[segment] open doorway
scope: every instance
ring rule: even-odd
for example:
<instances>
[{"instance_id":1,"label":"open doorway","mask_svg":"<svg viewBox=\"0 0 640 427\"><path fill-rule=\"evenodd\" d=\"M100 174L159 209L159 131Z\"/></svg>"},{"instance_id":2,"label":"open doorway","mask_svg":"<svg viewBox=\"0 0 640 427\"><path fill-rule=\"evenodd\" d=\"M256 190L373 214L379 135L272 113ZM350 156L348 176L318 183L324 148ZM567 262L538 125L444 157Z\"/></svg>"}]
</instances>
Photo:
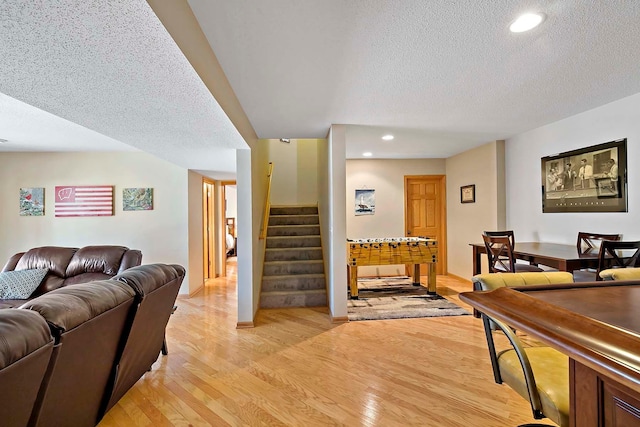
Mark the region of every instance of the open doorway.
<instances>
[{"instance_id":1,"label":"open doorway","mask_svg":"<svg viewBox=\"0 0 640 427\"><path fill-rule=\"evenodd\" d=\"M203 238L203 263L204 279L211 279L216 277L216 269L215 218L215 182L203 179Z\"/></svg>"},{"instance_id":2,"label":"open doorway","mask_svg":"<svg viewBox=\"0 0 640 427\"><path fill-rule=\"evenodd\" d=\"M238 249L237 244L237 192L236 181L221 181L222 187L224 206L223 204L225 236L225 272L230 268L235 268L237 261L237 253Z\"/></svg>"}]
</instances>

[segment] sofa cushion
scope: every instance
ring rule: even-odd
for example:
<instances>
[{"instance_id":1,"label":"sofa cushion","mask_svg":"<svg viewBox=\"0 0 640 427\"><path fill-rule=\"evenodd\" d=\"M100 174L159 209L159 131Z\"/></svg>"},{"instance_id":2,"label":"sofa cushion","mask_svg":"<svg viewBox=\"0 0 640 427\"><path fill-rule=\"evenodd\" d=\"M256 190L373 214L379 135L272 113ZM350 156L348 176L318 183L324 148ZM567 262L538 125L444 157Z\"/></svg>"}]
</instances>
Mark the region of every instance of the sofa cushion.
<instances>
[{"instance_id":1,"label":"sofa cushion","mask_svg":"<svg viewBox=\"0 0 640 427\"><path fill-rule=\"evenodd\" d=\"M68 264L75 253L78 249L76 248L52 247L49 246L30 249L22 256L16 265L15 270L36 269L49 269L50 273L63 278L67 269Z\"/></svg>"},{"instance_id":2,"label":"sofa cushion","mask_svg":"<svg viewBox=\"0 0 640 427\"><path fill-rule=\"evenodd\" d=\"M149 264L130 268L124 272L113 277L113 280L117 280L125 283L135 290L136 294L140 296L144 296L165 285L169 282L185 275L185 270L182 266L176 265L154 264Z\"/></svg>"},{"instance_id":3,"label":"sofa cushion","mask_svg":"<svg viewBox=\"0 0 640 427\"><path fill-rule=\"evenodd\" d=\"M116 306L121 304L135 296L135 292L128 286L118 281L106 280L74 285L57 289L32 300L22 305L19 309L28 309L40 313L57 333L64 333Z\"/></svg>"},{"instance_id":4,"label":"sofa cushion","mask_svg":"<svg viewBox=\"0 0 640 427\"><path fill-rule=\"evenodd\" d=\"M0 299L27 299L38 287L47 273L49 269L28 269L30 270L9 271L0 273Z\"/></svg>"},{"instance_id":5,"label":"sofa cushion","mask_svg":"<svg viewBox=\"0 0 640 427\"><path fill-rule=\"evenodd\" d=\"M77 250L69 262L65 272L65 277L70 277L85 273L101 273L109 276L113 276L117 274L123 257L128 248L121 246L87 246Z\"/></svg>"}]
</instances>

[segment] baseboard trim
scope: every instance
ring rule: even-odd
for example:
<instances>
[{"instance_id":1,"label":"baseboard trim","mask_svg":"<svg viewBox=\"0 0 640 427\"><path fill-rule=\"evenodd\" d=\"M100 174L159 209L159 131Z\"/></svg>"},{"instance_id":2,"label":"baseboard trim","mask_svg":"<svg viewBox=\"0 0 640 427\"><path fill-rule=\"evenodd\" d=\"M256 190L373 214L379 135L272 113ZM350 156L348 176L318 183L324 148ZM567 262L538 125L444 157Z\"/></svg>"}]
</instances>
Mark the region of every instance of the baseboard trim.
<instances>
[{"instance_id":1,"label":"baseboard trim","mask_svg":"<svg viewBox=\"0 0 640 427\"><path fill-rule=\"evenodd\" d=\"M190 298L194 296L200 292L204 290L204 284L199 287L199 288L194 291L189 293L188 296L188 298Z\"/></svg>"},{"instance_id":2,"label":"baseboard trim","mask_svg":"<svg viewBox=\"0 0 640 427\"><path fill-rule=\"evenodd\" d=\"M349 322L348 316L343 316L335 317L331 315L330 314L331 322L332 323L344 323Z\"/></svg>"},{"instance_id":3,"label":"baseboard trim","mask_svg":"<svg viewBox=\"0 0 640 427\"><path fill-rule=\"evenodd\" d=\"M236 329L243 329L254 328L254 326L255 326L253 321L249 321L245 322L237 322Z\"/></svg>"}]
</instances>

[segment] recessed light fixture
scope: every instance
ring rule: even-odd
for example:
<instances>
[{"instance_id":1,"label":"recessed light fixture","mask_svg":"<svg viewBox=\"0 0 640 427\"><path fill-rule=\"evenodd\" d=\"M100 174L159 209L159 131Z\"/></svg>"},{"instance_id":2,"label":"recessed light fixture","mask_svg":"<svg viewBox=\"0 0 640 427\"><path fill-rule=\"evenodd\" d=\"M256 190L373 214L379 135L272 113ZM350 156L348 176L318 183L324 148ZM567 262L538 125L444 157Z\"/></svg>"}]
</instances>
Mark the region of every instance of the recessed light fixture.
<instances>
[{"instance_id":1,"label":"recessed light fixture","mask_svg":"<svg viewBox=\"0 0 640 427\"><path fill-rule=\"evenodd\" d=\"M365 157L370 157L372 156L372 152L364 152L362 155Z\"/></svg>"},{"instance_id":2,"label":"recessed light fixture","mask_svg":"<svg viewBox=\"0 0 640 427\"><path fill-rule=\"evenodd\" d=\"M390 134L387 134L382 137L383 140L388 141L393 140L394 138L394 136Z\"/></svg>"},{"instance_id":3,"label":"recessed light fixture","mask_svg":"<svg viewBox=\"0 0 640 427\"><path fill-rule=\"evenodd\" d=\"M545 15L541 13L528 13L522 15L515 20L509 27L511 32L518 33L528 31L536 27L545 19Z\"/></svg>"}]
</instances>

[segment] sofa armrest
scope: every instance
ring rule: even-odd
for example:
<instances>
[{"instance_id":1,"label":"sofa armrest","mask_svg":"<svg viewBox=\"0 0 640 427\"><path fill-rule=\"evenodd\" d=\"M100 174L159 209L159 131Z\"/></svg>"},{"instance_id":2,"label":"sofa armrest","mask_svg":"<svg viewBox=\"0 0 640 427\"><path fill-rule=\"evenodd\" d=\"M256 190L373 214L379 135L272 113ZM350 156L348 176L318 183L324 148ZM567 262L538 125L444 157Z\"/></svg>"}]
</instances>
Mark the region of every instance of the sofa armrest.
<instances>
[{"instance_id":1,"label":"sofa armrest","mask_svg":"<svg viewBox=\"0 0 640 427\"><path fill-rule=\"evenodd\" d=\"M142 255L141 251L139 250L130 249L125 252L122 258L119 269L117 275L130 268L141 265Z\"/></svg>"},{"instance_id":2,"label":"sofa armrest","mask_svg":"<svg viewBox=\"0 0 640 427\"><path fill-rule=\"evenodd\" d=\"M2 270L2 272L11 271L15 270L16 265L25 253L26 252L21 252L14 255L7 261Z\"/></svg>"}]
</instances>

